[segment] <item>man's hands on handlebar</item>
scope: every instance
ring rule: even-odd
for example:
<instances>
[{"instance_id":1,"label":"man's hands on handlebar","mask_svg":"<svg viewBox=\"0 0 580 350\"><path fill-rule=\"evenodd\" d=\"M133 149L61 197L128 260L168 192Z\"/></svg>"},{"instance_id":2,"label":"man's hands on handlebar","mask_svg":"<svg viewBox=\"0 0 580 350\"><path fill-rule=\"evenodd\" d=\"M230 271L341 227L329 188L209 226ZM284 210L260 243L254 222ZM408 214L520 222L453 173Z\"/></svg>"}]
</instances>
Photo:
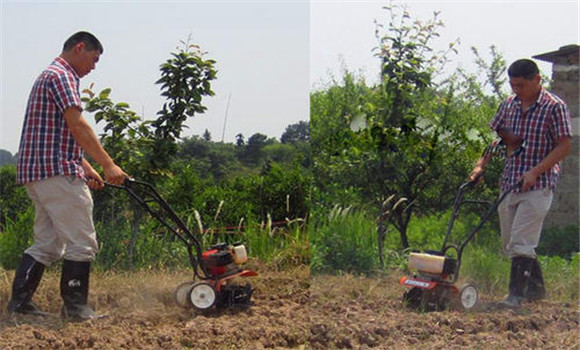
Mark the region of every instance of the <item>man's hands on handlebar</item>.
<instances>
[{"instance_id":1,"label":"man's hands on handlebar","mask_svg":"<svg viewBox=\"0 0 580 350\"><path fill-rule=\"evenodd\" d=\"M122 185L125 180L125 179L130 177L128 174L123 171L120 167L113 163L112 165L104 169L105 178L106 182L116 185Z\"/></svg>"},{"instance_id":2,"label":"man's hands on handlebar","mask_svg":"<svg viewBox=\"0 0 580 350\"><path fill-rule=\"evenodd\" d=\"M117 185L123 184L126 178L130 178L130 176L123 171L120 167L113 163L112 163L104 169L105 181L101 176L91 165L85 158L82 163L85 172L86 182L88 187L92 190L98 190L104 188L105 182Z\"/></svg>"}]
</instances>

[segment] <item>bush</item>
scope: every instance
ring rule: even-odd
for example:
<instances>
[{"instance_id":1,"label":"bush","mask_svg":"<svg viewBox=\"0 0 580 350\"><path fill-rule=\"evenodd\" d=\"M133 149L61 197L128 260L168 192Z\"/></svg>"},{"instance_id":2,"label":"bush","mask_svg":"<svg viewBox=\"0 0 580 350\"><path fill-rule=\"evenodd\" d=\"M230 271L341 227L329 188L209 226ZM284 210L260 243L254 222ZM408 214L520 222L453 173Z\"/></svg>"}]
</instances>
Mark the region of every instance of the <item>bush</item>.
<instances>
[{"instance_id":1,"label":"bush","mask_svg":"<svg viewBox=\"0 0 580 350\"><path fill-rule=\"evenodd\" d=\"M6 225L4 231L0 232L0 266L6 269L15 269L20 262L23 251L33 244L34 207L29 207L28 209L15 217L14 219L6 218Z\"/></svg>"},{"instance_id":2,"label":"bush","mask_svg":"<svg viewBox=\"0 0 580 350\"><path fill-rule=\"evenodd\" d=\"M466 249L462 263L460 274L460 281L474 282L482 294L490 294L494 296L505 295L508 291L511 261L499 253L499 249L492 249L488 247L475 245ZM569 260L558 256L537 256L542 268L546 288L549 300L578 302L580 277L579 271L580 267L580 254L576 253Z\"/></svg>"},{"instance_id":3,"label":"bush","mask_svg":"<svg viewBox=\"0 0 580 350\"><path fill-rule=\"evenodd\" d=\"M141 222L140 230L136 234L132 243L133 235L130 222L125 221L112 225L101 223L96 224L101 249L95 262L98 267L105 269L117 268L146 269L189 266L187 252L184 244L176 239L172 233L161 230L156 221L146 215Z\"/></svg>"},{"instance_id":4,"label":"bush","mask_svg":"<svg viewBox=\"0 0 580 350\"><path fill-rule=\"evenodd\" d=\"M493 249L488 246L471 245L467 247L464 252L459 273L460 280L468 282L472 282L476 284L481 293L486 294L495 294L507 292L507 288L509 281L510 267L510 263L508 259L504 257L499 253L499 249Z\"/></svg>"},{"instance_id":5,"label":"bush","mask_svg":"<svg viewBox=\"0 0 580 350\"><path fill-rule=\"evenodd\" d=\"M0 167L0 232L6 225L7 219L15 220L19 214L25 212L28 208L32 207L32 203L29 198L24 187L16 185L16 167L13 165L5 165Z\"/></svg>"},{"instance_id":6,"label":"bush","mask_svg":"<svg viewBox=\"0 0 580 350\"><path fill-rule=\"evenodd\" d=\"M302 224L301 220L290 221L285 226L272 227L267 223L264 227L260 227L250 224L248 230L240 237L246 245L248 249L248 254L253 258L257 258L264 262L271 263L277 268L282 270L291 267L303 265L308 265L310 261L310 248L308 231Z\"/></svg>"},{"instance_id":7,"label":"bush","mask_svg":"<svg viewBox=\"0 0 580 350\"><path fill-rule=\"evenodd\" d=\"M361 212L352 212L347 208L335 207L330 213L327 219L319 218L310 231L311 237L311 271L316 272L339 272L339 271L368 274L378 266L378 250L376 236L376 225L374 220L368 218Z\"/></svg>"},{"instance_id":8,"label":"bush","mask_svg":"<svg viewBox=\"0 0 580 350\"><path fill-rule=\"evenodd\" d=\"M577 306L579 297L580 273L580 254L575 253L569 259L565 259L559 256L540 256L539 258L542 268L546 287L549 299L553 300L568 301L573 301Z\"/></svg>"},{"instance_id":9,"label":"bush","mask_svg":"<svg viewBox=\"0 0 580 350\"><path fill-rule=\"evenodd\" d=\"M542 234L540 242L537 249L537 254L552 256L560 256L566 258L571 257L574 253L578 253L580 250L580 246L579 225L570 225L565 227L559 228L558 227L554 228L545 229Z\"/></svg>"}]
</instances>

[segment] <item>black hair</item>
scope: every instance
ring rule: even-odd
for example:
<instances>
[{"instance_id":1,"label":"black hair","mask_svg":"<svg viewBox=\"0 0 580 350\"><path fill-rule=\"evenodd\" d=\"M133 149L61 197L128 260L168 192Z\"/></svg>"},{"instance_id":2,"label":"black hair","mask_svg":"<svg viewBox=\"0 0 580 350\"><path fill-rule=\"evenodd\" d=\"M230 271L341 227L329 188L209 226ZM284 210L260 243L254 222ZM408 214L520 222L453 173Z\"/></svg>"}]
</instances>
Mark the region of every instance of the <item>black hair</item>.
<instances>
[{"instance_id":1,"label":"black hair","mask_svg":"<svg viewBox=\"0 0 580 350\"><path fill-rule=\"evenodd\" d=\"M539 69L535 62L529 59L519 59L514 62L509 66L508 71L508 76L511 78L519 78L532 79L539 74Z\"/></svg>"},{"instance_id":2,"label":"black hair","mask_svg":"<svg viewBox=\"0 0 580 350\"><path fill-rule=\"evenodd\" d=\"M87 50L91 51L98 50L101 55L104 51L102 45L98 39L92 34L84 31L81 31L74 34L66 40L63 46L63 52L67 51L71 49L80 42L83 42L86 46Z\"/></svg>"}]
</instances>

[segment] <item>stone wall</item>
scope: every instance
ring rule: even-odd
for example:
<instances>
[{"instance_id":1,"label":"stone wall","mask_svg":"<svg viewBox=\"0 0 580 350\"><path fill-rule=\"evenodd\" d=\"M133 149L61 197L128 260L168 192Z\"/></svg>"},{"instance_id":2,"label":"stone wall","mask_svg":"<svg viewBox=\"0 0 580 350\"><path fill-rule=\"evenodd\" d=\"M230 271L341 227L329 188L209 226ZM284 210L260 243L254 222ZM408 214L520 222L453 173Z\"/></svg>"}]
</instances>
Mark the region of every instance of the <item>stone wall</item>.
<instances>
[{"instance_id":1,"label":"stone wall","mask_svg":"<svg viewBox=\"0 0 580 350\"><path fill-rule=\"evenodd\" d=\"M579 96L580 73L579 58L579 45L570 45L562 47L557 51L535 56L534 58L553 63L552 70L552 91L565 100L569 108L572 119L573 132L572 145L572 152L561 164L562 172L559 184L555 191L553 204L544 224L544 228L563 227L580 223L580 181L579 172L580 166L579 161L580 157L579 150L580 121L579 114L580 105Z\"/></svg>"}]
</instances>

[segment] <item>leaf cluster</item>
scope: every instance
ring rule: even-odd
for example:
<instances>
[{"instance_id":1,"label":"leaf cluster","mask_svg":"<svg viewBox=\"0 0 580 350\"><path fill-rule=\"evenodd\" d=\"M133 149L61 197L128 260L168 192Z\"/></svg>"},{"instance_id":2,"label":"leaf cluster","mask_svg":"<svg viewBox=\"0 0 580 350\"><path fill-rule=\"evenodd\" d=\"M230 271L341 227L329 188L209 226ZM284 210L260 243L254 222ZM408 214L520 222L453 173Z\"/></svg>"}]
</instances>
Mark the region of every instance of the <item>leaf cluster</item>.
<instances>
[{"instance_id":1,"label":"leaf cluster","mask_svg":"<svg viewBox=\"0 0 580 350\"><path fill-rule=\"evenodd\" d=\"M155 130L155 137L165 140L174 140L179 138L187 118L203 113L207 108L201 103L204 96L211 96L215 94L211 89L211 81L217 78L217 72L214 66L217 61L210 59L204 59L202 50L197 46L184 43L184 47L176 53L171 53L172 57L160 66L161 78L155 83L161 85L161 94L168 100L157 114L157 118L152 124Z\"/></svg>"}]
</instances>

